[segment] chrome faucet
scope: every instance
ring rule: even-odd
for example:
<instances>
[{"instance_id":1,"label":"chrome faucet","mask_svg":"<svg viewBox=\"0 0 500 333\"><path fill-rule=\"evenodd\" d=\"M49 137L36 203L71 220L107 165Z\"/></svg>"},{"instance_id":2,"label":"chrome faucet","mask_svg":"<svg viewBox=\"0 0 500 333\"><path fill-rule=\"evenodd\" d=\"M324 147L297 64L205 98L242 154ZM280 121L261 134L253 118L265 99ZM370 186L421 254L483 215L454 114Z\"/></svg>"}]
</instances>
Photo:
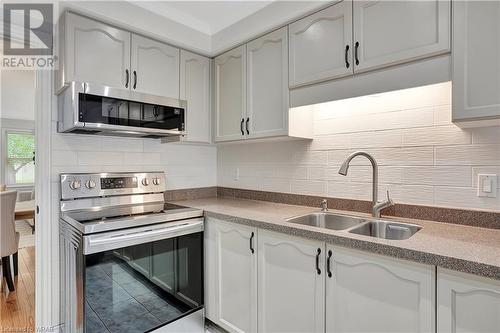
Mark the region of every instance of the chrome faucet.
<instances>
[{"instance_id":1,"label":"chrome faucet","mask_svg":"<svg viewBox=\"0 0 500 333\"><path fill-rule=\"evenodd\" d=\"M328 204L326 199L323 199L321 203L321 212L327 212L328 210Z\"/></svg>"},{"instance_id":2,"label":"chrome faucet","mask_svg":"<svg viewBox=\"0 0 500 333\"><path fill-rule=\"evenodd\" d=\"M387 200L379 203L378 200L378 166L376 160L369 154L360 150L349 155L341 166L339 170L339 174L346 176L348 172L349 165L352 159L358 156L363 156L367 158L371 162L373 171L372 174L372 216L376 218L380 218L380 211L395 204L389 195L389 191L387 191Z\"/></svg>"}]
</instances>

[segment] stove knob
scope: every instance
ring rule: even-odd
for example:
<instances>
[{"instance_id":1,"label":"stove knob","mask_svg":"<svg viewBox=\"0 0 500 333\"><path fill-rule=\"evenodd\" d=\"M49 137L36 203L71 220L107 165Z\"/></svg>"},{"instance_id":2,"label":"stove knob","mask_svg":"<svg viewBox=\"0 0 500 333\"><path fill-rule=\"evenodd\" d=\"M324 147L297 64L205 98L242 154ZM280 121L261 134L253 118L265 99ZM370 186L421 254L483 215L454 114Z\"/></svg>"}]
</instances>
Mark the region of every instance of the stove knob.
<instances>
[{"instance_id":1,"label":"stove knob","mask_svg":"<svg viewBox=\"0 0 500 333\"><path fill-rule=\"evenodd\" d=\"M85 185L88 189L92 189L95 188L96 184L95 181L90 179L90 180L87 181Z\"/></svg>"},{"instance_id":2,"label":"stove knob","mask_svg":"<svg viewBox=\"0 0 500 333\"><path fill-rule=\"evenodd\" d=\"M150 184L149 179L147 178L143 178L141 182L142 182L142 185L147 186Z\"/></svg>"},{"instance_id":3,"label":"stove knob","mask_svg":"<svg viewBox=\"0 0 500 333\"><path fill-rule=\"evenodd\" d=\"M69 186L72 190L76 190L80 188L81 186L81 181L79 180L74 180L69 183Z\"/></svg>"},{"instance_id":4,"label":"stove knob","mask_svg":"<svg viewBox=\"0 0 500 333\"><path fill-rule=\"evenodd\" d=\"M153 180L153 184L156 185L160 185L161 183L161 182L160 178L154 178Z\"/></svg>"}]
</instances>

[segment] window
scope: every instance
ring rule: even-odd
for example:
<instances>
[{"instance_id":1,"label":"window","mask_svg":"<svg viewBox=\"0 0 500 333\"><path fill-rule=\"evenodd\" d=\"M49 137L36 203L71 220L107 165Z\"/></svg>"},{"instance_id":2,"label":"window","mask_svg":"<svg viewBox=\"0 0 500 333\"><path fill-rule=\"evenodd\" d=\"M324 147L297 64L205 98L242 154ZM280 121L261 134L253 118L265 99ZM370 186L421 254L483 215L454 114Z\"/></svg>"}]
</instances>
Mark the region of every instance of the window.
<instances>
[{"instance_id":1,"label":"window","mask_svg":"<svg viewBox=\"0 0 500 333\"><path fill-rule=\"evenodd\" d=\"M26 185L34 183L34 154L35 150L34 135L32 132L18 132L8 131L6 134L7 149L6 154L6 183L9 185Z\"/></svg>"}]
</instances>

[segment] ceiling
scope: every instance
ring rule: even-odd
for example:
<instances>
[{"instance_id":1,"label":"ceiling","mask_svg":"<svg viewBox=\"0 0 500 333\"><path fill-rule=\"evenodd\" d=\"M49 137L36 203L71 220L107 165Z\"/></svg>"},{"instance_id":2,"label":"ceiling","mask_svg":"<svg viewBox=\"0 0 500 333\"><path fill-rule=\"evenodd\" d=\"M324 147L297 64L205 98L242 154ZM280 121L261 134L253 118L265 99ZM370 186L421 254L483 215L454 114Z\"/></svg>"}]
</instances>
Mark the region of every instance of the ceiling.
<instances>
[{"instance_id":1,"label":"ceiling","mask_svg":"<svg viewBox=\"0 0 500 333\"><path fill-rule=\"evenodd\" d=\"M224 1L129 1L135 5L182 24L208 35L213 35L222 30L268 6L276 0L268 1L251 1L233 0L229 1Z\"/></svg>"}]
</instances>

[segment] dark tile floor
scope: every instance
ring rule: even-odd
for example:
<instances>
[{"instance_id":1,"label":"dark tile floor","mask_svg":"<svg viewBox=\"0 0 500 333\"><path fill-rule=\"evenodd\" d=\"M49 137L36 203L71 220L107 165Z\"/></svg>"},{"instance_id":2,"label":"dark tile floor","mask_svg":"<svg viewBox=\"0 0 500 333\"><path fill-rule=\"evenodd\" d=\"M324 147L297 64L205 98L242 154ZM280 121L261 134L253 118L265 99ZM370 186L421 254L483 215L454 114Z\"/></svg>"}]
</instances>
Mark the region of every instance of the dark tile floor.
<instances>
[{"instance_id":1,"label":"dark tile floor","mask_svg":"<svg viewBox=\"0 0 500 333\"><path fill-rule=\"evenodd\" d=\"M105 260L86 268L86 333L108 333L145 332L161 324L176 318L183 313L182 308L165 297L165 294L139 273L134 271L129 265L111 255L107 255Z\"/></svg>"}]
</instances>

